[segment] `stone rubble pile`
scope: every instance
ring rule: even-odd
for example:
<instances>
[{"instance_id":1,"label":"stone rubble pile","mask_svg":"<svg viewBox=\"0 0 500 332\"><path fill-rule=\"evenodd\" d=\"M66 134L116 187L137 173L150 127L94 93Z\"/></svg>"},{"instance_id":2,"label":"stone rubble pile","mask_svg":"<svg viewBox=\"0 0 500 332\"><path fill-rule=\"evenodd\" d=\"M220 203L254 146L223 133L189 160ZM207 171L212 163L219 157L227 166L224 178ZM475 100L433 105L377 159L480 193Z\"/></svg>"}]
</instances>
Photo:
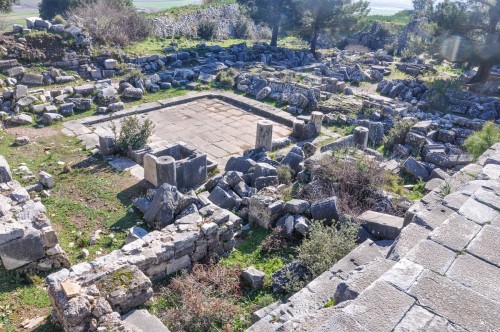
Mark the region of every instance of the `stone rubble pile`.
<instances>
[{"instance_id":1,"label":"stone rubble pile","mask_svg":"<svg viewBox=\"0 0 500 332\"><path fill-rule=\"evenodd\" d=\"M76 112L83 112L88 111L93 107L97 107L96 112L116 112L124 109L124 104L120 101L118 92L112 85L111 80L99 80L94 84L87 84L76 86L69 86L63 89L57 90L33 89L28 89L28 86L20 84L11 89L6 89L0 99L2 103L2 109L0 112L0 118L14 124L23 125L37 122L43 125L49 125L64 118L72 115Z\"/></svg>"},{"instance_id":2,"label":"stone rubble pile","mask_svg":"<svg viewBox=\"0 0 500 332\"><path fill-rule=\"evenodd\" d=\"M47 279L55 316L65 329L71 331L94 331L111 326L115 329L128 328L126 320L122 321L119 315L146 302L153 294L151 282L188 268L194 263L212 257L223 257L231 252L235 244L234 235L241 225L241 219L232 213L213 204L199 200L194 196L185 196L178 192L176 188L168 184L164 184L156 190L149 190L147 197L136 199L135 206L144 213L145 220L157 230L145 234L136 230L125 246L107 255L98 258L91 262L80 263L68 269L63 269L50 275Z\"/></svg>"},{"instance_id":3,"label":"stone rubble pile","mask_svg":"<svg viewBox=\"0 0 500 332\"><path fill-rule=\"evenodd\" d=\"M40 192L44 188L52 188L54 184L51 176L43 171L40 176L40 182L30 188L24 188L18 182L13 180L9 166L4 157L0 155L0 267L10 270L37 272L46 271L61 267L69 267L70 263L65 253L59 244L57 236L45 214L46 210L39 197L31 200L29 192L33 187L39 188Z\"/></svg>"}]
</instances>

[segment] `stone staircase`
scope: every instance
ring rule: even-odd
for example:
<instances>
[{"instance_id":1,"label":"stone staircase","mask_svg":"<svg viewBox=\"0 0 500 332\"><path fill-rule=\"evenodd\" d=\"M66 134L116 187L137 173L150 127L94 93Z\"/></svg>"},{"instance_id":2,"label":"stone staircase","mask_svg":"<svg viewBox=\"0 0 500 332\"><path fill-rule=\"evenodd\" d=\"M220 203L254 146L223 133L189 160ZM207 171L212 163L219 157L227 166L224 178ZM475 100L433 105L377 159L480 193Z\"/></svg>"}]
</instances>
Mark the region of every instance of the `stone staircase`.
<instances>
[{"instance_id":1,"label":"stone staircase","mask_svg":"<svg viewBox=\"0 0 500 332\"><path fill-rule=\"evenodd\" d=\"M285 302L262 309L255 313L254 319L258 321L247 331L366 331L499 331L500 327L500 226L500 142L491 148L474 164L468 165L449 179L452 192L445 196L437 188L411 207L404 219L405 227L393 244L388 241L374 242L368 239L331 268ZM335 299L335 306L324 307L331 299Z\"/></svg>"}]
</instances>

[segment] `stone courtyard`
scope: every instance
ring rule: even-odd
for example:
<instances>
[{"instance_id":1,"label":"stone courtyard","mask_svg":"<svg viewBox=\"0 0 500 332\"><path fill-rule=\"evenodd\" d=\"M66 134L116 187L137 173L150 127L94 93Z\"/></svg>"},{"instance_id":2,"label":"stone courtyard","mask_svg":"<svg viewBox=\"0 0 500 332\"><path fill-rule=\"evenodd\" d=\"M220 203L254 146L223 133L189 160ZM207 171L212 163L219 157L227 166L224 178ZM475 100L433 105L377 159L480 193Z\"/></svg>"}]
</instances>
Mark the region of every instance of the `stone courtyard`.
<instances>
[{"instance_id":1,"label":"stone courtyard","mask_svg":"<svg viewBox=\"0 0 500 332\"><path fill-rule=\"evenodd\" d=\"M187 143L202 152L207 154L208 158L223 167L231 156L240 156L246 150L254 148L256 139L256 125L258 121L266 118L257 115L218 99L203 98L198 100L175 106L165 108L143 114L140 118L152 120L155 125L154 134L151 139L153 145L157 145L161 142L172 143L182 141ZM275 123L273 130L273 140L288 136L291 132L290 128ZM110 131L111 125L110 120L93 126L94 132ZM119 129L120 120L112 120Z\"/></svg>"}]
</instances>

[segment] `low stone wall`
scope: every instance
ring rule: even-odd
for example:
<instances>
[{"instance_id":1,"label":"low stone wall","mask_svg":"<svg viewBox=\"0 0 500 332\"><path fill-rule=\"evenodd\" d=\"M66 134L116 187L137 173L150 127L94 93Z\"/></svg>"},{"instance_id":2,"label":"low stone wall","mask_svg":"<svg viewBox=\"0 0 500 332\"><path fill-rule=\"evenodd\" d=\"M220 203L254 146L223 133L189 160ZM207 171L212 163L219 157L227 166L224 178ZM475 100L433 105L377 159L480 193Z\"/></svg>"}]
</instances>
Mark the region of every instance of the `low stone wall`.
<instances>
[{"instance_id":1,"label":"low stone wall","mask_svg":"<svg viewBox=\"0 0 500 332\"><path fill-rule=\"evenodd\" d=\"M0 155L0 266L7 270L16 270L21 272L34 271L46 271L63 266L68 267L69 261L65 253L59 245L58 240L49 220L45 215L46 210L39 198L32 200L28 191L17 182L12 180L10 169L5 159Z\"/></svg>"},{"instance_id":2,"label":"low stone wall","mask_svg":"<svg viewBox=\"0 0 500 332\"><path fill-rule=\"evenodd\" d=\"M93 331L100 327L106 327L109 322L113 321L113 332L121 324L116 313L124 313L148 300L152 295L151 280L156 280L190 267L194 263L210 257L227 255L234 247L234 230L240 226L241 220L233 214L210 203L191 214L186 212L184 216L178 216L177 220L160 230L156 230L126 245L121 249L93 261L79 264L50 275L47 280L51 302L54 308L54 315L67 331ZM155 210L160 215L168 208L164 206ZM159 188L159 196L164 196L162 188Z\"/></svg>"}]
</instances>

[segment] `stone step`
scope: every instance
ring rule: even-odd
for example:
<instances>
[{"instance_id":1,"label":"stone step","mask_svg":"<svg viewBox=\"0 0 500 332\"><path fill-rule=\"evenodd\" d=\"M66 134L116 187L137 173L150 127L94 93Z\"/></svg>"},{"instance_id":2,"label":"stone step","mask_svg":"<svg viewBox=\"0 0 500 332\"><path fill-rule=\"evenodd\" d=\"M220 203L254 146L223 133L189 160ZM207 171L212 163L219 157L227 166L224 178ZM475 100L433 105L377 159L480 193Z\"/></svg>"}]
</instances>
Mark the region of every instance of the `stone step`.
<instances>
[{"instance_id":1,"label":"stone step","mask_svg":"<svg viewBox=\"0 0 500 332\"><path fill-rule=\"evenodd\" d=\"M165 327L161 321L155 316L150 314L147 310L143 309L139 310L134 310L127 314L122 316L122 320L128 328L136 332L169 332L169 329Z\"/></svg>"},{"instance_id":2,"label":"stone step","mask_svg":"<svg viewBox=\"0 0 500 332\"><path fill-rule=\"evenodd\" d=\"M384 240L386 239L391 240L395 240L399 235L404 226L404 219L394 216L373 211L367 211L357 217L357 218L361 225L373 236L378 239Z\"/></svg>"},{"instance_id":3,"label":"stone step","mask_svg":"<svg viewBox=\"0 0 500 332\"><path fill-rule=\"evenodd\" d=\"M339 284L334 296L335 306L342 302L355 299L362 292L395 264L395 262L384 258L377 258L372 261L352 271L346 280Z\"/></svg>"},{"instance_id":4,"label":"stone step","mask_svg":"<svg viewBox=\"0 0 500 332\"><path fill-rule=\"evenodd\" d=\"M268 307L262 309L255 313L254 320L260 319L251 327L246 331L276 331L284 328L288 325L296 322L317 312L324 307L326 303L333 299L338 287L352 276L352 272L372 262L377 261L370 269L372 269L373 275L364 281L360 277L356 284L357 290L361 292L363 285L369 285L372 279L375 279L393 265L393 263L385 260L387 253L392 241L382 241L374 242L370 240L366 240L328 270L312 281L304 288L289 298L287 302L278 305L272 304L274 308ZM386 265L385 270L381 267Z\"/></svg>"}]
</instances>

